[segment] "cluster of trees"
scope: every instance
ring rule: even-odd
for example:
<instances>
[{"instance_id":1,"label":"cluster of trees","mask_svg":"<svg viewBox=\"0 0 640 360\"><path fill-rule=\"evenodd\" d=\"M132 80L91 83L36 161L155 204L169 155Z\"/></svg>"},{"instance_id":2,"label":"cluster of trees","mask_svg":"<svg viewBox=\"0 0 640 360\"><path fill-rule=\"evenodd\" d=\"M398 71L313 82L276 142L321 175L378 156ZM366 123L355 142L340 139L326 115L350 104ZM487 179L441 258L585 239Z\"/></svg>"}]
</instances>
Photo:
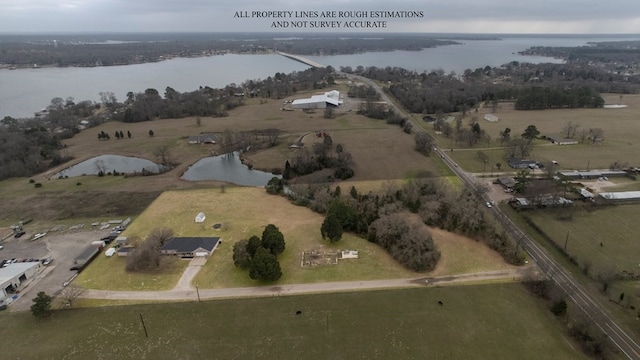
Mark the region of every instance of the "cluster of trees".
<instances>
[{"instance_id":1,"label":"cluster of trees","mask_svg":"<svg viewBox=\"0 0 640 360\"><path fill-rule=\"evenodd\" d=\"M101 140L110 140L110 136L106 132L102 131L98 134L98 139ZM121 131L115 131L114 135L118 140L123 139L125 138L125 134ZM133 136L132 135L130 131L127 131L126 135L129 139Z\"/></svg>"},{"instance_id":2,"label":"cluster of trees","mask_svg":"<svg viewBox=\"0 0 640 360\"><path fill-rule=\"evenodd\" d=\"M251 279L262 281L277 281L282 275L281 268L277 256L285 250L285 243L284 236L276 225L270 224L264 228L261 238L255 235L251 236L250 238L237 241L233 247L233 259L235 266L244 269L249 269L249 275Z\"/></svg>"},{"instance_id":3,"label":"cluster of trees","mask_svg":"<svg viewBox=\"0 0 640 360\"><path fill-rule=\"evenodd\" d=\"M382 192L361 194L353 186L348 194L342 194L339 186L332 190L328 185L314 184L290 184L291 191L285 195L295 203L326 215L321 230L322 237L331 241L339 241L343 232L352 232L380 245L402 264L408 268L417 271L427 271L435 266L439 258L439 254L424 226L410 221L406 213L412 213L424 224L463 234L486 243L501 254L509 263L522 264L525 258L514 241L498 229L487 219L478 193L472 193L468 190L454 190L433 179L425 179L407 182L400 187L394 183L386 183Z\"/></svg>"},{"instance_id":4,"label":"cluster of trees","mask_svg":"<svg viewBox=\"0 0 640 360\"><path fill-rule=\"evenodd\" d=\"M330 135L324 133L322 143L315 143L311 151L306 148L297 151L291 162L287 159L283 173L283 180L290 180L296 177L307 175L320 170L329 168L334 170L331 177L344 180L353 176L354 172L352 168L353 162L352 155L344 150L344 146L341 144L334 145Z\"/></svg>"},{"instance_id":5,"label":"cluster of trees","mask_svg":"<svg viewBox=\"0 0 640 360\"><path fill-rule=\"evenodd\" d=\"M378 244L388 252L394 259L408 268L420 272L433 270L435 267L440 257L440 253L436 248L430 233L426 227L422 224L413 224L406 215L400 212L397 212L388 214L384 213L368 227L368 240Z\"/></svg>"},{"instance_id":6,"label":"cluster of trees","mask_svg":"<svg viewBox=\"0 0 640 360\"><path fill-rule=\"evenodd\" d=\"M0 123L0 180L16 177L27 177L69 160L69 157L61 153L62 146L60 142L60 138L44 127L37 120L20 123L17 120L10 117L5 117Z\"/></svg>"},{"instance_id":7,"label":"cluster of trees","mask_svg":"<svg viewBox=\"0 0 640 360\"><path fill-rule=\"evenodd\" d=\"M135 250L127 258L127 263L125 269L128 271L156 271L160 269L165 262L170 258L162 255L160 251L161 247L174 236L173 230L168 228L155 228L143 241L139 239L132 239L131 243L137 243Z\"/></svg>"}]
</instances>

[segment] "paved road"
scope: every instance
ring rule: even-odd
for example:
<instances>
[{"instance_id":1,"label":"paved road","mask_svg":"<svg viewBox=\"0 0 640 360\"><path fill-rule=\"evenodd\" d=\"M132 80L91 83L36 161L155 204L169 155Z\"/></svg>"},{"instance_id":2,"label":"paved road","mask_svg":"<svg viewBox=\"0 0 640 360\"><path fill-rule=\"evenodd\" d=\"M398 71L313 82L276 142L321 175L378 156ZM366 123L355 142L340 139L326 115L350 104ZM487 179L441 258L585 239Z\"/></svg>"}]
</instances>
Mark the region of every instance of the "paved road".
<instances>
[{"instance_id":1,"label":"paved road","mask_svg":"<svg viewBox=\"0 0 640 360\"><path fill-rule=\"evenodd\" d=\"M349 291L403 288L450 285L464 283L473 283L498 280L511 281L517 281L536 274L538 269L533 266L512 269L436 277L424 277L362 281L333 282L309 284L295 284L272 286L211 289L200 289L192 285L188 289L183 285L178 285L175 289L164 291L125 291L87 290L80 296L84 298L94 298L114 300L196 300L251 297L263 297ZM180 284L184 284L186 280L184 276ZM185 274L194 274L185 270Z\"/></svg>"}]
</instances>

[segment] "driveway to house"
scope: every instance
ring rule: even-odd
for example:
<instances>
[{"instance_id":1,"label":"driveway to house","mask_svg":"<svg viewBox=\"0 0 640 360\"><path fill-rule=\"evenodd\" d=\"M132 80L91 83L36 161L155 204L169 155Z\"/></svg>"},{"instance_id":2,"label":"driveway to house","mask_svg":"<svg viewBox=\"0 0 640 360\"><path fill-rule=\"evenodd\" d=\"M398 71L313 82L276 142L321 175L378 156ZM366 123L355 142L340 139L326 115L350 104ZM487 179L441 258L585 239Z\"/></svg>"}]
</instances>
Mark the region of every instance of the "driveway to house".
<instances>
[{"instance_id":1,"label":"driveway to house","mask_svg":"<svg viewBox=\"0 0 640 360\"><path fill-rule=\"evenodd\" d=\"M189 264L183 273L177 284L173 290L178 291L187 291L192 290L191 283L193 279L201 269L207 261L207 257L195 257L191 259Z\"/></svg>"},{"instance_id":2,"label":"driveway to house","mask_svg":"<svg viewBox=\"0 0 640 360\"><path fill-rule=\"evenodd\" d=\"M194 289L187 280L194 277L196 272L192 272L187 269L175 288L167 291L124 291L88 290L80 296L84 298L93 298L115 300L195 300L255 297L273 297L277 296L335 292L387 289L464 284L499 280L508 281L518 281L522 279L536 276L540 273L534 265L528 265L521 268L437 277L425 277L363 281L353 281L306 284L293 284L269 286L213 289ZM195 266L190 264L189 267Z\"/></svg>"}]
</instances>

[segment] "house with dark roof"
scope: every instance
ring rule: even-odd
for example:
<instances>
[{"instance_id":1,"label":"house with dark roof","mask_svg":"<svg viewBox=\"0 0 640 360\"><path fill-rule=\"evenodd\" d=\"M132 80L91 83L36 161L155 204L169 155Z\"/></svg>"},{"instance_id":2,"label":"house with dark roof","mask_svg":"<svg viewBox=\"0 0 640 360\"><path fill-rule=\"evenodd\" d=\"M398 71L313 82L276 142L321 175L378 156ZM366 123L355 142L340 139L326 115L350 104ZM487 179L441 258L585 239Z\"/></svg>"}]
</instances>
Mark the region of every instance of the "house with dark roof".
<instances>
[{"instance_id":1,"label":"house with dark roof","mask_svg":"<svg viewBox=\"0 0 640 360\"><path fill-rule=\"evenodd\" d=\"M510 167L516 169L523 169L534 168L537 164L537 162L532 160L526 160L513 158L509 158L507 162Z\"/></svg>"},{"instance_id":2,"label":"house with dark roof","mask_svg":"<svg viewBox=\"0 0 640 360\"><path fill-rule=\"evenodd\" d=\"M220 237L174 237L164 244L161 249L161 254L179 256L184 258L197 257L207 257L211 255L220 242Z\"/></svg>"}]
</instances>

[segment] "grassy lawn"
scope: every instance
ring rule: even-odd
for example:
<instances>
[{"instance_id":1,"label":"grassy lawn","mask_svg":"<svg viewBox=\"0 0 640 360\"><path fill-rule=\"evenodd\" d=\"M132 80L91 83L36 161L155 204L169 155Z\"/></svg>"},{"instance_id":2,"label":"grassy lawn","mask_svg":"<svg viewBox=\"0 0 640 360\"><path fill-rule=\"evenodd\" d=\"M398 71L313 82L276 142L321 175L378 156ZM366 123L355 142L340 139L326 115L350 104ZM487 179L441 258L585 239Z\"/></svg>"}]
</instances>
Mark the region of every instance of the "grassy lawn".
<instances>
[{"instance_id":1,"label":"grassy lawn","mask_svg":"<svg viewBox=\"0 0 640 360\"><path fill-rule=\"evenodd\" d=\"M282 284L417 277L421 275L402 267L378 246L351 234L345 234L340 242L333 244L321 239L320 227L324 217L306 208L294 206L285 198L268 194L263 189L255 188L228 187L223 194L220 189L168 191L162 194L154 203L135 219L123 235L145 237L155 228L164 226L172 229L177 236L219 236L223 241L193 281L201 288L218 288L263 285L250 279L246 270L235 268L232 259L233 242L255 235L261 236L264 227L271 223L279 227L285 237L286 249L279 259L284 274L278 283ZM175 285L186 265L187 261L178 261L162 274L129 274L124 271L125 260L115 257L109 258L102 256L95 261L76 279L76 283L87 288L153 290L167 289ZM497 254L481 244L464 237L434 229L432 233L436 244L442 252L442 259L431 275L457 274L477 271L494 270L508 267ZM356 260L343 260L338 265L312 268L301 268L301 255L303 251L314 249L354 249L359 251L360 258ZM204 224L195 224L194 217L200 211L205 212L207 218ZM221 229L214 230L211 225L221 223Z\"/></svg>"},{"instance_id":2,"label":"grassy lawn","mask_svg":"<svg viewBox=\"0 0 640 360\"><path fill-rule=\"evenodd\" d=\"M38 320L28 313L1 315L0 332L12 335L0 337L0 345L6 358L86 359L91 358L142 359L175 359L179 358L200 359L328 359L468 359L539 359L542 353L545 359L587 359L560 330L560 324L546 308L518 284L494 284L492 285L394 290L237 300L121 306L57 311L48 319ZM141 324L141 315L148 331L147 339Z\"/></svg>"},{"instance_id":3,"label":"grassy lawn","mask_svg":"<svg viewBox=\"0 0 640 360\"><path fill-rule=\"evenodd\" d=\"M582 264L586 259L592 262L594 272L612 265L619 271L624 270L637 273L640 260L636 251L637 247L637 234L640 229L640 223L629 220L635 217L640 209L640 205L634 204L597 208L589 211L580 208L576 209L572 221L564 221L558 220L553 211L533 211L525 213L559 245L563 247L569 233L566 250Z\"/></svg>"},{"instance_id":4,"label":"grassy lawn","mask_svg":"<svg viewBox=\"0 0 640 360\"><path fill-rule=\"evenodd\" d=\"M89 266L80 273L73 283L75 285L87 288L105 290L128 290L132 291L145 290L153 291L168 290L174 287L190 262L184 261L173 259L158 272L147 273L133 272L128 272L125 270L126 262L126 258L117 256L107 257L101 253Z\"/></svg>"}]
</instances>

